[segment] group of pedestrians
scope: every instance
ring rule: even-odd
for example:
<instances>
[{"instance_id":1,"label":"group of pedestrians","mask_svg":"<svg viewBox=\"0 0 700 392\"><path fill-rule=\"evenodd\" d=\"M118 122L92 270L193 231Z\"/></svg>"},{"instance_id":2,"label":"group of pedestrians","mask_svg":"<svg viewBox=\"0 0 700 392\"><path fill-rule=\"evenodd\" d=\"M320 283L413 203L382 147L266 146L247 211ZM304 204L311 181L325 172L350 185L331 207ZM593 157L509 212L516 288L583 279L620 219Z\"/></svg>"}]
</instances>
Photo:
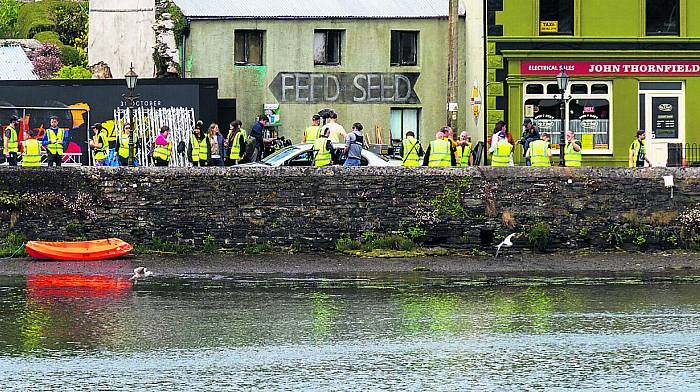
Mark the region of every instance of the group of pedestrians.
<instances>
[{"instance_id":1,"label":"group of pedestrians","mask_svg":"<svg viewBox=\"0 0 700 392\"><path fill-rule=\"evenodd\" d=\"M22 141L20 144L18 127L19 123L19 117L12 115L10 119L9 123L5 130L3 137L3 149L7 161L10 166L18 166L18 160L21 144L22 158L21 162L23 167L35 167L41 165L41 157L42 145L47 150L47 162L48 166L61 166L64 150L66 149L68 141L68 131L58 127L59 123L59 119L55 116L51 116L50 121L50 127L45 130L43 138L39 141L36 137L36 131L25 129Z\"/></svg>"}]
</instances>

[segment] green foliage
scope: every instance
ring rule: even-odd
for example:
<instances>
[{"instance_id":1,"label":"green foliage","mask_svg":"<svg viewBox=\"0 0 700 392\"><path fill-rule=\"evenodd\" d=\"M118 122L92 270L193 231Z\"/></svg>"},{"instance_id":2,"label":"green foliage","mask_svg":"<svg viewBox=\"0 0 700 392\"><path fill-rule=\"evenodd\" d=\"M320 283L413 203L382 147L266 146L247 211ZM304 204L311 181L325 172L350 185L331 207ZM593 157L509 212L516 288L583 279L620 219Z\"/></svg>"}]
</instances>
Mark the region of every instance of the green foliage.
<instances>
[{"instance_id":1,"label":"green foliage","mask_svg":"<svg viewBox=\"0 0 700 392\"><path fill-rule=\"evenodd\" d=\"M185 254L192 254L194 249L188 244L180 242L173 242L162 239L158 237L154 237L152 244L138 246L135 253L142 254L154 253Z\"/></svg>"},{"instance_id":2,"label":"green foliage","mask_svg":"<svg viewBox=\"0 0 700 392\"><path fill-rule=\"evenodd\" d=\"M63 2L56 0L44 0L46 1L25 3L21 7L19 11L16 28L16 33L18 38L30 38L43 31L55 31L56 24L53 18L53 9Z\"/></svg>"},{"instance_id":3,"label":"green foliage","mask_svg":"<svg viewBox=\"0 0 700 392\"><path fill-rule=\"evenodd\" d=\"M66 45L62 45L58 48L60 48L60 55L61 63L65 66L71 66L82 67L84 63L79 50L71 46Z\"/></svg>"},{"instance_id":4,"label":"green foliage","mask_svg":"<svg viewBox=\"0 0 700 392\"><path fill-rule=\"evenodd\" d=\"M430 202L438 216L445 217L460 218L464 218L466 214L463 205L462 206L463 193L471 183L471 177L466 177L455 183L445 185L442 193L434 198Z\"/></svg>"},{"instance_id":5,"label":"green foliage","mask_svg":"<svg viewBox=\"0 0 700 392\"><path fill-rule=\"evenodd\" d=\"M55 79L73 80L80 79L92 79L92 73L86 68L79 66L63 66L54 78Z\"/></svg>"},{"instance_id":6,"label":"green foliage","mask_svg":"<svg viewBox=\"0 0 700 392\"><path fill-rule=\"evenodd\" d=\"M271 241L267 241L259 244L250 244L246 246L245 251L246 254L253 254L251 255L269 253L272 251L272 246Z\"/></svg>"},{"instance_id":7,"label":"green foliage","mask_svg":"<svg viewBox=\"0 0 700 392\"><path fill-rule=\"evenodd\" d=\"M28 193L17 194L6 191L0 191L0 207L12 209L16 209L20 207L29 202L30 202L31 198Z\"/></svg>"},{"instance_id":8,"label":"green foliage","mask_svg":"<svg viewBox=\"0 0 700 392\"><path fill-rule=\"evenodd\" d=\"M361 235L361 240L356 240L346 236L341 238L336 241L336 250L340 252L357 251L365 251L370 252L376 250L412 251L418 248L418 244L402 233L393 233L385 235L378 235L372 232L366 232Z\"/></svg>"},{"instance_id":9,"label":"green foliage","mask_svg":"<svg viewBox=\"0 0 700 392\"><path fill-rule=\"evenodd\" d=\"M586 239L588 236L590 232L590 229L585 227L580 229L578 235L580 239Z\"/></svg>"},{"instance_id":10,"label":"green foliage","mask_svg":"<svg viewBox=\"0 0 700 392\"><path fill-rule=\"evenodd\" d=\"M640 247L644 247L645 246L647 242L647 238L643 235L639 234L641 235L638 235L632 240L633 244L634 244Z\"/></svg>"},{"instance_id":11,"label":"green foliage","mask_svg":"<svg viewBox=\"0 0 700 392\"><path fill-rule=\"evenodd\" d=\"M0 0L0 38L16 38L16 24L18 19L19 11L22 5L22 3L17 0Z\"/></svg>"},{"instance_id":12,"label":"green foliage","mask_svg":"<svg viewBox=\"0 0 700 392\"><path fill-rule=\"evenodd\" d=\"M542 222L538 222L529 227L528 233L528 241L531 247L539 251L545 251L551 240L551 227L546 223Z\"/></svg>"},{"instance_id":13,"label":"green foliage","mask_svg":"<svg viewBox=\"0 0 700 392\"><path fill-rule=\"evenodd\" d=\"M606 234L606 242L609 246L613 247L617 247L621 246L624 242L624 229L619 225L614 225L610 226Z\"/></svg>"},{"instance_id":14,"label":"green foliage","mask_svg":"<svg viewBox=\"0 0 700 392\"><path fill-rule=\"evenodd\" d=\"M54 8L54 17L56 24L56 31L59 35L63 43L74 47L86 47L88 42L88 27L89 7L87 2L59 2L62 3Z\"/></svg>"},{"instance_id":15,"label":"green foliage","mask_svg":"<svg viewBox=\"0 0 700 392\"><path fill-rule=\"evenodd\" d=\"M205 237L205 238L203 242L203 249L202 249L204 253L216 253L218 249L215 243L215 237L210 234Z\"/></svg>"},{"instance_id":16,"label":"green foliage","mask_svg":"<svg viewBox=\"0 0 700 392\"><path fill-rule=\"evenodd\" d=\"M59 47L63 45L57 32L49 31L43 31L34 35L33 38L42 43L42 44L46 43L50 43L59 46Z\"/></svg>"},{"instance_id":17,"label":"green foliage","mask_svg":"<svg viewBox=\"0 0 700 392\"><path fill-rule=\"evenodd\" d=\"M171 14L171 18L174 24L174 28L173 30L178 48L180 48L184 31L188 28L188 24L181 10L177 5L170 1L168 5L163 12Z\"/></svg>"},{"instance_id":18,"label":"green foliage","mask_svg":"<svg viewBox=\"0 0 700 392\"><path fill-rule=\"evenodd\" d=\"M349 237L342 237L336 241L335 247L337 251L341 252L357 250L362 250L362 243Z\"/></svg>"},{"instance_id":19,"label":"green foliage","mask_svg":"<svg viewBox=\"0 0 700 392\"><path fill-rule=\"evenodd\" d=\"M666 243L670 245L670 246L674 248L678 247L679 243L679 239L677 235L675 234L674 234L667 236L665 239Z\"/></svg>"},{"instance_id":20,"label":"green foliage","mask_svg":"<svg viewBox=\"0 0 700 392\"><path fill-rule=\"evenodd\" d=\"M23 234L15 232L10 231L8 232L0 232L0 257L8 257L13 256L19 257L26 256L26 251L23 246L27 240Z\"/></svg>"}]
</instances>

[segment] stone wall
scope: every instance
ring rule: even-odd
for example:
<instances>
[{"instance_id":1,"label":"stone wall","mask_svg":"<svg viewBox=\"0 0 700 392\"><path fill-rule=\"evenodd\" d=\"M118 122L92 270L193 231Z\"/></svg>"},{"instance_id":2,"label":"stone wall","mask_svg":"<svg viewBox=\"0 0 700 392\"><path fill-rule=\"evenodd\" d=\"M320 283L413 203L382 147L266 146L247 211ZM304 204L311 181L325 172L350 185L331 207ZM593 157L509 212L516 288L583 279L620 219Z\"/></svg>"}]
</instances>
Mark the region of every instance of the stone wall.
<instances>
[{"instance_id":1,"label":"stone wall","mask_svg":"<svg viewBox=\"0 0 700 392\"><path fill-rule=\"evenodd\" d=\"M466 169L400 168L323 169L301 168L264 169L250 168L203 169L105 168L18 169L2 167L0 171L0 230L10 229L23 232L31 239L63 240L77 237L96 238L115 236L139 243L147 243L156 239L185 242L199 246L207 239L222 247L233 248L270 241L273 246L289 246L296 243L304 250L333 248L336 240L343 236L359 237L364 232L387 233L419 227L427 232L421 239L424 243L459 248L492 248L492 243L512 232L524 233L515 245L528 247L527 235L536 222L545 222L552 230L550 249L616 246L647 248L673 248L684 238L695 236L689 211L700 204L700 170L584 168L578 170L553 168L470 168ZM663 175L675 176L674 198L664 184ZM681 217L690 222L683 227Z\"/></svg>"}]
</instances>

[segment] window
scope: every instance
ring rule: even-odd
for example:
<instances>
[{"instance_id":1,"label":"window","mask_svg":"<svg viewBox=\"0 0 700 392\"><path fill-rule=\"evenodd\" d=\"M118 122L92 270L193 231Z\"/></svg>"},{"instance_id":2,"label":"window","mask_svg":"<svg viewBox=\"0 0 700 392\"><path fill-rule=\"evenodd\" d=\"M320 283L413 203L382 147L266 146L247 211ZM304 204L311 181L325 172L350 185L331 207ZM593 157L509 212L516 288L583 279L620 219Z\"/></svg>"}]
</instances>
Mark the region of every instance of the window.
<instances>
[{"instance_id":1,"label":"window","mask_svg":"<svg viewBox=\"0 0 700 392\"><path fill-rule=\"evenodd\" d=\"M319 65L341 65L341 54L342 30L316 30L314 34L314 64Z\"/></svg>"},{"instance_id":2,"label":"window","mask_svg":"<svg viewBox=\"0 0 700 392\"><path fill-rule=\"evenodd\" d=\"M565 130L572 130L575 134L576 139L581 142L584 153L591 154L599 153L608 154L612 152L611 141L611 132L612 126L610 116L612 103L611 82L582 82L570 83L566 95L572 98L567 104L566 117L563 122L561 118L560 101L549 94L532 94L528 91L541 91L540 87L530 88L530 86L540 86L545 83L541 82L525 83L524 109L525 117L531 119L541 132L546 132L550 134L552 144L559 145L562 123L566 124ZM556 155L558 147L553 150Z\"/></svg>"},{"instance_id":3,"label":"window","mask_svg":"<svg viewBox=\"0 0 700 392\"><path fill-rule=\"evenodd\" d=\"M418 31L391 31L391 66L412 66L417 65L418 53Z\"/></svg>"},{"instance_id":4,"label":"window","mask_svg":"<svg viewBox=\"0 0 700 392\"><path fill-rule=\"evenodd\" d=\"M676 36L680 35L680 0L646 0L646 31L647 35L665 35Z\"/></svg>"},{"instance_id":5,"label":"window","mask_svg":"<svg viewBox=\"0 0 700 392\"><path fill-rule=\"evenodd\" d=\"M539 27L540 35L572 35L573 31L574 9L573 4L574 0L540 0L539 5L539 19L540 25Z\"/></svg>"},{"instance_id":6,"label":"window","mask_svg":"<svg viewBox=\"0 0 700 392\"><path fill-rule=\"evenodd\" d=\"M420 109L405 109L397 108L395 109L391 109L390 116L390 127L391 139L395 141L400 141L404 139L406 132L413 131L417 139L419 139L419 131Z\"/></svg>"},{"instance_id":7,"label":"window","mask_svg":"<svg viewBox=\"0 0 700 392\"><path fill-rule=\"evenodd\" d=\"M257 30L235 30L234 57L235 64L240 65L263 65L263 31Z\"/></svg>"}]
</instances>

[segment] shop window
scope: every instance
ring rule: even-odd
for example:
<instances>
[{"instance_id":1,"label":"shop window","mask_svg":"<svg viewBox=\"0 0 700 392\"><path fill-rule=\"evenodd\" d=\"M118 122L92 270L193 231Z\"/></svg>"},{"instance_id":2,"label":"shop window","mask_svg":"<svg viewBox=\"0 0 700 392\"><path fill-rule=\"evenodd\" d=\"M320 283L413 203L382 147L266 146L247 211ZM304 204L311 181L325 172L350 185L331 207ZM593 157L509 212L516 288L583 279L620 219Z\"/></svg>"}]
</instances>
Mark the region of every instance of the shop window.
<instances>
[{"instance_id":1,"label":"shop window","mask_svg":"<svg viewBox=\"0 0 700 392\"><path fill-rule=\"evenodd\" d=\"M560 94L560 92L557 84L551 84L547 85L547 94Z\"/></svg>"},{"instance_id":2,"label":"shop window","mask_svg":"<svg viewBox=\"0 0 700 392\"><path fill-rule=\"evenodd\" d=\"M528 84L526 87L526 93L529 94L544 94L544 86L541 84Z\"/></svg>"},{"instance_id":3,"label":"shop window","mask_svg":"<svg viewBox=\"0 0 700 392\"><path fill-rule=\"evenodd\" d=\"M420 115L421 109L396 108L391 110L390 115L390 125L391 139L395 141L404 140L406 132L413 131L418 139L420 139L419 127Z\"/></svg>"},{"instance_id":4,"label":"shop window","mask_svg":"<svg viewBox=\"0 0 700 392\"><path fill-rule=\"evenodd\" d=\"M577 140L581 142L584 150L609 149L610 141L610 102L606 99L574 99L569 104L569 129L573 131Z\"/></svg>"},{"instance_id":5,"label":"shop window","mask_svg":"<svg viewBox=\"0 0 700 392\"><path fill-rule=\"evenodd\" d=\"M665 35L676 36L680 35L680 0L646 0L646 35Z\"/></svg>"},{"instance_id":6,"label":"shop window","mask_svg":"<svg viewBox=\"0 0 700 392\"><path fill-rule=\"evenodd\" d=\"M418 53L418 31L391 31L391 66L413 66L417 65Z\"/></svg>"},{"instance_id":7,"label":"shop window","mask_svg":"<svg viewBox=\"0 0 700 392\"><path fill-rule=\"evenodd\" d=\"M572 84L571 87L571 94L588 94L588 86L585 84Z\"/></svg>"},{"instance_id":8,"label":"shop window","mask_svg":"<svg viewBox=\"0 0 700 392\"><path fill-rule=\"evenodd\" d=\"M604 84L593 84L591 87L591 94L608 94L608 86Z\"/></svg>"},{"instance_id":9,"label":"shop window","mask_svg":"<svg viewBox=\"0 0 700 392\"><path fill-rule=\"evenodd\" d=\"M319 65L341 65L341 54L342 32L341 30L316 30L314 34L314 64Z\"/></svg>"},{"instance_id":10,"label":"shop window","mask_svg":"<svg viewBox=\"0 0 700 392\"><path fill-rule=\"evenodd\" d=\"M561 128L561 112L559 100L548 98L536 98L534 99L527 99L525 102L525 116L532 119L534 124L538 129L540 133L545 132L550 134L552 144L557 144L559 139L559 135Z\"/></svg>"},{"instance_id":11,"label":"shop window","mask_svg":"<svg viewBox=\"0 0 700 392\"><path fill-rule=\"evenodd\" d=\"M235 30L234 49L234 60L236 65L263 65L263 38L264 32L260 30Z\"/></svg>"},{"instance_id":12,"label":"shop window","mask_svg":"<svg viewBox=\"0 0 700 392\"><path fill-rule=\"evenodd\" d=\"M573 6L574 0L539 0L539 19L540 25L539 27L540 35L573 35L574 8Z\"/></svg>"}]
</instances>

